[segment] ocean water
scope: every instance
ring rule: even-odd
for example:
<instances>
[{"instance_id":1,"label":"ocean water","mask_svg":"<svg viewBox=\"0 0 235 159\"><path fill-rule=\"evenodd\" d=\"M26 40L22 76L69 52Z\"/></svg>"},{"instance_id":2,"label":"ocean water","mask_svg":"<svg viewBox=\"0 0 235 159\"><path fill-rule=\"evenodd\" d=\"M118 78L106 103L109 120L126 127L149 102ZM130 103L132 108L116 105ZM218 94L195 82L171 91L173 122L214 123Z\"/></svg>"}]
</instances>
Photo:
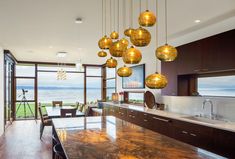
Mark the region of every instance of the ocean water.
<instances>
[{"instance_id":1,"label":"ocean water","mask_svg":"<svg viewBox=\"0 0 235 159\"><path fill-rule=\"evenodd\" d=\"M62 101L65 103L75 103L77 102L84 103L84 89L80 88L81 89L74 89L70 88L64 89L60 88L56 89L40 89L39 87L38 92L38 101L42 103L50 103L57 100ZM91 88L89 89L87 89L87 102L93 102L98 100L101 99L101 89ZM34 98L34 90L32 89L25 89L29 91L26 94L27 101L28 100L33 100ZM17 100L21 100L22 98L22 89L17 89Z\"/></svg>"}]
</instances>

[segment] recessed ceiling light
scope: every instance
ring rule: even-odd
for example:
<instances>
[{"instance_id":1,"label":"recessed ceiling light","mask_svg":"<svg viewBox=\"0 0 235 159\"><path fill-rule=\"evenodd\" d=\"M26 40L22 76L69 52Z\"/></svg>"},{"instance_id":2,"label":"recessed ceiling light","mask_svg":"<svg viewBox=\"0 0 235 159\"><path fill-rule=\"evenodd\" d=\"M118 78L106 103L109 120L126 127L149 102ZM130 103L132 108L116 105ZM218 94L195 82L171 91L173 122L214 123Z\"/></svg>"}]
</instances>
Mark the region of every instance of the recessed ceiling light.
<instances>
[{"instance_id":1,"label":"recessed ceiling light","mask_svg":"<svg viewBox=\"0 0 235 159\"><path fill-rule=\"evenodd\" d=\"M82 18L77 18L75 21L76 24L80 24L83 23Z\"/></svg>"},{"instance_id":2,"label":"recessed ceiling light","mask_svg":"<svg viewBox=\"0 0 235 159\"><path fill-rule=\"evenodd\" d=\"M200 21L202 20L198 20L198 19L193 22L198 23L202 22Z\"/></svg>"},{"instance_id":3,"label":"recessed ceiling light","mask_svg":"<svg viewBox=\"0 0 235 159\"><path fill-rule=\"evenodd\" d=\"M68 52L59 52L55 55L58 57L63 58L61 57L66 57L67 53Z\"/></svg>"}]
</instances>

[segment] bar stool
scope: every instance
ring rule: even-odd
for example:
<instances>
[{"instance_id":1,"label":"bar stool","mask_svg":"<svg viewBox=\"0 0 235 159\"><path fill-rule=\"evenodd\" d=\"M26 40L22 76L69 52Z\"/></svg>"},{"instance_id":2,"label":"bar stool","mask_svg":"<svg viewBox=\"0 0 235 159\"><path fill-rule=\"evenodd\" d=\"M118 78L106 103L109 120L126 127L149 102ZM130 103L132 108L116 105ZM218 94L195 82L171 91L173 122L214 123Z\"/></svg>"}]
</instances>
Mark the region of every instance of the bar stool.
<instances>
[{"instance_id":1,"label":"bar stool","mask_svg":"<svg viewBox=\"0 0 235 159\"><path fill-rule=\"evenodd\" d=\"M66 158L62 148L60 144L56 144L53 148L54 155L54 159L65 159Z\"/></svg>"}]
</instances>

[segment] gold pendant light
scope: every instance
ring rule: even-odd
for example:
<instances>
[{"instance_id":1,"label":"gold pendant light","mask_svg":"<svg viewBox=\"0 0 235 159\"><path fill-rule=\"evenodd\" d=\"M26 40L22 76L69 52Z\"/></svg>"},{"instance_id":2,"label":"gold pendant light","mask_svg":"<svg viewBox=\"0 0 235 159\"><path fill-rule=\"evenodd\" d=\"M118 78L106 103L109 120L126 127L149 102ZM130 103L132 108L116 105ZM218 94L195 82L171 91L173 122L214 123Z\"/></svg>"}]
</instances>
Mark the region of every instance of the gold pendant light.
<instances>
[{"instance_id":1,"label":"gold pendant light","mask_svg":"<svg viewBox=\"0 0 235 159\"><path fill-rule=\"evenodd\" d=\"M174 47L170 45L166 44L157 48L155 53L157 58L162 61L166 62L173 61L176 59L177 55L177 49Z\"/></svg>"},{"instance_id":2,"label":"gold pendant light","mask_svg":"<svg viewBox=\"0 0 235 159\"><path fill-rule=\"evenodd\" d=\"M110 38L113 39L118 39L119 37L119 36L118 32L114 31L110 34Z\"/></svg>"},{"instance_id":3,"label":"gold pendant light","mask_svg":"<svg viewBox=\"0 0 235 159\"><path fill-rule=\"evenodd\" d=\"M109 49L109 48L112 44L112 39L108 37L105 35L104 37L99 40L98 45L100 49Z\"/></svg>"},{"instance_id":4,"label":"gold pendant light","mask_svg":"<svg viewBox=\"0 0 235 159\"><path fill-rule=\"evenodd\" d=\"M107 55L107 53L106 52L102 50L103 51L99 51L98 54L99 57L106 57Z\"/></svg>"},{"instance_id":5,"label":"gold pendant light","mask_svg":"<svg viewBox=\"0 0 235 159\"><path fill-rule=\"evenodd\" d=\"M117 65L117 60L111 57L111 58L106 61L106 67L111 68L115 68Z\"/></svg>"},{"instance_id":6,"label":"gold pendant light","mask_svg":"<svg viewBox=\"0 0 235 159\"><path fill-rule=\"evenodd\" d=\"M141 61L142 57L141 52L137 49L132 46L133 47L131 47L128 49L127 50L123 55L123 59L124 63L129 64L137 64Z\"/></svg>"},{"instance_id":7,"label":"gold pendant light","mask_svg":"<svg viewBox=\"0 0 235 159\"><path fill-rule=\"evenodd\" d=\"M178 53L176 48L172 46L167 44L167 28L168 30L167 25L167 0L165 0L165 28L166 44L157 48L155 52L156 57L160 60L166 62L174 61L176 58Z\"/></svg>"},{"instance_id":8,"label":"gold pendant light","mask_svg":"<svg viewBox=\"0 0 235 159\"><path fill-rule=\"evenodd\" d=\"M130 67L126 67L124 64L124 66L118 69L117 72L118 76L123 77L127 77L131 76L132 72L132 69Z\"/></svg>"},{"instance_id":9,"label":"gold pendant light","mask_svg":"<svg viewBox=\"0 0 235 159\"><path fill-rule=\"evenodd\" d=\"M108 37L105 35L106 36L104 36L98 41L98 45L100 49L109 49L109 48L112 44L112 39ZM105 22L104 29L105 27L104 31L106 35L106 6L105 8L104 7L105 15L105 20L104 20ZM102 17L102 35L103 33L103 15ZM102 1L102 15L103 13L103 9L104 3L103 5L103 0ZM106 5L106 1L105 0L105 5Z\"/></svg>"},{"instance_id":10,"label":"gold pendant light","mask_svg":"<svg viewBox=\"0 0 235 159\"><path fill-rule=\"evenodd\" d=\"M109 51L111 55L111 56L116 57L122 57L123 53L127 50L127 46L118 40L119 41L114 42L109 49Z\"/></svg>"},{"instance_id":11,"label":"gold pendant light","mask_svg":"<svg viewBox=\"0 0 235 159\"><path fill-rule=\"evenodd\" d=\"M148 0L146 0L146 11L145 11L141 13L140 14L138 19L139 23L140 26L149 27L153 26L156 22L156 17L153 12L149 11L148 8Z\"/></svg>"},{"instance_id":12,"label":"gold pendant light","mask_svg":"<svg viewBox=\"0 0 235 159\"><path fill-rule=\"evenodd\" d=\"M141 27L138 27L140 28L134 30L132 34L130 39L133 45L140 47L142 47L146 46L150 43L151 39L151 35L148 30L145 29Z\"/></svg>"},{"instance_id":13,"label":"gold pendant light","mask_svg":"<svg viewBox=\"0 0 235 159\"><path fill-rule=\"evenodd\" d=\"M155 74L152 74L148 76L145 80L145 83L148 88L153 89L161 89L166 87L168 83L167 78L163 75L160 74L156 72Z\"/></svg>"},{"instance_id":14,"label":"gold pendant light","mask_svg":"<svg viewBox=\"0 0 235 159\"><path fill-rule=\"evenodd\" d=\"M126 48L129 44L129 41L127 39L123 38L119 40L121 41L120 42L126 46Z\"/></svg>"},{"instance_id":15,"label":"gold pendant light","mask_svg":"<svg viewBox=\"0 0 235 159\"><path fill-rule=\"evenodd\" d=\"M125 30L124 33L126 36L131 37L132 34L134 30L133 28L129 28Z\"/></svg>"},{"instance_id":16,"label":"gold pendant light","mask_svg":"<svg viewBox=\"0 0 235 159\"><path fill-rule=\"evenodd\" d=\"M130 27L129 28L124 30L124 35L128 37L132 37L131 36L134 30L133 27L133 0L129 0L131 1L130 4L130 10L129 8L130 11L129 16L130 14L129 19L130 19L129 23Z\"/></svg>"},{"instance_id":17,"label":"gold pendant light","mask_svg":"<svg viewBox=\"0 0 235 159\"><path fill-rule=\"evenodd\" d=\"M149 10L145 10L147 11L142 12L139 17L138 22L139 20L139 25L142 26L149 27L153 26L156 22L156 17L153 12L150 12Z\"/></svg>"}]
</instances>

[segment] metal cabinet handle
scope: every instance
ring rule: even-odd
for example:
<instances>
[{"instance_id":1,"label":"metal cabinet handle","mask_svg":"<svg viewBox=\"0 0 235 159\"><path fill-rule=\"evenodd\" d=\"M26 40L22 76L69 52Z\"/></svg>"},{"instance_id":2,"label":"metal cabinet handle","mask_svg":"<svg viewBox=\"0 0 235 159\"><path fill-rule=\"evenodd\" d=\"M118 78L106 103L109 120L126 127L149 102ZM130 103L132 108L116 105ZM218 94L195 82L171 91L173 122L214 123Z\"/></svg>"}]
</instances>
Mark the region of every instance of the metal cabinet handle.
<instances>
[{"instance_id":1,"label":"metal cabinet handle","mask_svg":"<svg viewBox=\"0 0 235 159\"><path fill-rule=\"evenodd\" d=\"M144 116L147 116L147 114L144 114Z\"/></svg>"},{"instance_id":2,"label":"metal cabinet handle","mask_svg":"<svg viewBox=\"0 0 235 159\"><path fill-rule=\"evenodd\" d=\"M132 116L132 118L135 118L135 116Z\"/></svg>"},{"instance_id":3,"label":"metal cabinet handle","mask_svg":"<svg viewBox=\"0 0 235 159\"><path fill-rule=\"evenodd\" d=\"M190 134L191 136L196 137L198 135L191 133Z\"/></svg>"},{"instance_id":4,"label":"metal cabinet handle","mask_svg":"<svg viewBox=\"0 0 235 159\"><path fill-rule=\"evenodd\" d=\"M170 120L160 118L156 117L153 117L153 119L154 119L165 122L169 122Z\"/></svg>"},{"instance_id":5,"label":"metal cabinet handle","mask_svg":"<svg viewBox=\"0 0 235 159\"><path fill-rule=\"evenodd\" d=\"M133 112L133 110L130 111Z\"/></svg>"},{"instance_id":6,"label":"metal cabinet handle","mask_svg":"<svg viewBox=\"0 0 235 159\"><path fill-rule=\"evenodd\" d=\"M182 131L183 134L188 134L188 132L186 131Z\"/></svg>"},{"instance_id":7,"label":"metal cabinet handle","mask_svg":"<svg viewBox=\"0 0 235 159\"><path fill-rule=\"evenodd\" d=\"M130 118L132 115L129 115Z\"/></svg>"},{"instance_id":8,"label":"metal cabinet handle","mask_svg":"<svg viewBox=\"0 0 235 159\"><path fill-rule=\"evenodd\" d=\"M202 69L202 71L208 71L208 69Z\"/></svg>"},{"instance_id":9,"label":"metal cabinet handle","mask_svg":"<svg viewBox=\"0 0 235 159\"><path fill-rule=\"evenodd\" d=\"M149 120L144 119L144 122L147 122Z\"/></svg>"},{"instance_id":10,"label":"metal cabinet handle","mask_svg":"<svg viewBox=\"0 0 235 159\"><path fill-rule=\"evenodd\" d=\"M194 72L199 72L201 70L199 69L195 69Z\"/></svg>"}]
</instances>

